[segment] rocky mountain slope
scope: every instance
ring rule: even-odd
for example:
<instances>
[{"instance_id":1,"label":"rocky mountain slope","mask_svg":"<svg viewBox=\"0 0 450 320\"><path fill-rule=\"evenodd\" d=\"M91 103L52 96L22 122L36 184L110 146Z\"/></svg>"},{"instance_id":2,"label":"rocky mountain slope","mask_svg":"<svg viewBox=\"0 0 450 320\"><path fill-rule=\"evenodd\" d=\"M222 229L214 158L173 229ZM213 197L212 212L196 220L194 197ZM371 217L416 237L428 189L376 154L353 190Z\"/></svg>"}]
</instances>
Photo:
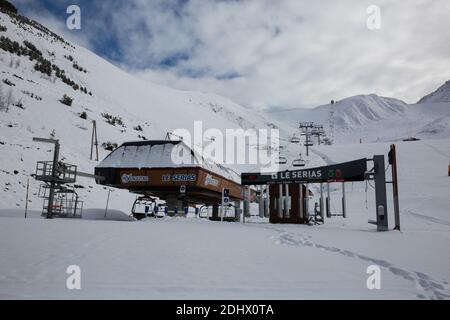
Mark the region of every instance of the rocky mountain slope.
<instances>
[{"instance_id":1,"label":"rocky mountain slope","mask_svg":"<svg viewBox=\"0 0 450 320\"><path fill-rule=\"evenodd\" d=\"M323 125L330 134L333 123L334 127L333 133L335 143L367 142L384 141L397 141L412 137L424 139L442 139L450 136L450 102L445 102L444 91L438 91L442 93L438 96L432 94L429 99L423 99L422 103L410 105L400 100L391 98L381 97L374 94L354 96L329 104L309 109L300 108L274 112L270 113L272 118L290 124L293 128L297 127L299 121L312 121ZM442 100L436 103L429 100Z\"/></svg>"},{"instance_id":2,"label":"rocky mountain slope","mask_svg":"<svg viewBox=\"0 0 450 320\"><path fill-rule=\"evenodd\" d=\"M418 103L418 104L427 103L450 103L450 80L449 80L435 91L432 93L423 97Z\"/></svg>"},{"instance_id":3,"label":"rocky mountain slope","mask_svg":"<svg viewBox=\"0 0 450 320\"><path fill-rule=\"evenodd\" d=\"M37 160L50 160L52 146L32 142L33 137L55 138L61 140L61 157L64 161L78 165L80 171L92 172L97 162L89 160L93 121L96 120L100 151L100 161L116 146L126 141L152 139L165 139L167 132L183 128L192 130L195 121L202 121L203 131L209 128L228 129L271 128L277 126L267 120L264 114L243 107L223 97L214 94L180 91L141 80L127 73L82 47L68 42L38 23L16 14L2 11L0 15L0 188L0 207L23 206L26 181L33 173ZM80 191L90 206L103 206L106 196L104 190L95 185L94 180L80 179L79 185L85 188ZM39 184L31 179L34 200ZM36 205L42 206L40 199ZM99 195L93 197L87 194Z\"/></svg>"}]
</instances>

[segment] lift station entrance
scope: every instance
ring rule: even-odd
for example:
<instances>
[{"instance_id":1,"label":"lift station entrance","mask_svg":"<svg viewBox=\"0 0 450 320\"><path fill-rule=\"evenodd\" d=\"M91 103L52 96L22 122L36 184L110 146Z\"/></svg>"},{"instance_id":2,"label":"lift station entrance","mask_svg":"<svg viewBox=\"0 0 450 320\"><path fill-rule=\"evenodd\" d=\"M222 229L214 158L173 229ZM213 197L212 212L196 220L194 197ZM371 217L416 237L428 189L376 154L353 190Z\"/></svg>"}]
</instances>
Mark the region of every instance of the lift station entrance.
<instances>
[{"instance_id":1,"label":"lift station entrance","mask_svg":"<svg viewBox=\"0 0 450 320\"><path fill-rule=\"evenodd\" d=\"M303 224L308 222L309 215L308 214L309 184L317 183L320 184L320 211L316 214L323 219L326 211L326 216L331 217L330 206L329 183L342 183L343 191L343 214L345 218L345 183L350 182L361 182L367 180L375 180L376 206L376 223L378 231L384 231L388 229L387 203L385 171L385 161L383 155L373 156L373 159L360 159L353 161L322 167L264 174L260 173L243 173L241 176L242 185L252 185L267 186L268 192L266 191L270 198L269 211L271 223L294 223ZM327 184L327 198L323 197L323 184ZM373 168L368 170L367 162L373 162Z\"/></svg>"}]
</instances>

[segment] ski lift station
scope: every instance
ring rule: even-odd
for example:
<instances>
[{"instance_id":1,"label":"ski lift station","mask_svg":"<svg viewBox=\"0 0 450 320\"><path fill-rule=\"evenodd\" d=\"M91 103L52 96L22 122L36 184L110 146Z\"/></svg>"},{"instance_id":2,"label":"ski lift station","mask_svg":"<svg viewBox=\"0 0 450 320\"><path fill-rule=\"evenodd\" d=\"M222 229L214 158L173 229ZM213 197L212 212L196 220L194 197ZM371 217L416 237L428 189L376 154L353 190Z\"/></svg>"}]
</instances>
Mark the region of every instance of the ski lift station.
<instances>
[{"instance_id":1,"label":"ski lift station","mask_svg":"<svg viewBox=\"0 0 450 320\"><path fill-rule=\"evenodd\" d=\"M372 159L360 159L353 161L324 167L285 171L270 174L246 173L239 175L230 169L203 158L182 141L163 140L124 143L103 160L95 169L95 176L98 184L126 190L141 196L136 201L147 203L156 197L166 202L165 213L170 216L187 213L188 208L199 205L213 208L211 220L239 221L241 216L241 201L244 201L244 217L249 215L249 203L253 201L259 202L259 216L270 217L270 223L295 223L300 224L323 223L325 215L331 219L330 204L330 183L342 183L342 217L346 217L345 183L369 180L375 181L377 211L375 223L380 231L387 230L387 211L384 162L384 156L376 156ZM309 206L310 191L307 184L320 183L320 203L316 205L314 212L310 215ZM234 216L225 218L224 209L234 207ZM368 170L366 162L371 162L375 165L372 170ZM323 184L327 185L325 198ZM299 161L298 166L302 167L304 163ZM250 186L257 187L256 193ZM184 161L177 161L178 155ZM224 203L225 189L227 201Z\"/></svg>"},{"instance_id":2,"label":"ski lift station","mask_svg":"<svg viewBox=\"0 0 450 320\"><path fill-rule=\"evenodd\" d=\"M96 184L130 191L138 196L132 207L132 214L138 219L148 216L157 216L161 205L157 200L165 200L164 214L169 216L187 215L190 207L194 207L198 215L202 218L201 209L212 210L210 220L239 221L243 212L243 218L250 216L250 202L259 202L259 217L269 217L271 223L319 224L324 222L324 217L331 218L330 201L330 183L342 183L342 213L333 215L346 217L345 183L375 180L376 220L370 222L376 224L379 231L386 231L388 226L386 189L387 182L393 184L396 229L400 230L397 177L396 154L395 144L390 147L389 162L393 171L393 181L386 182L384 155L376 155L371 159L360 159L344 163L315 168L304 168L306 164L300 153L300 158L294 160L292 165L301 169L263 174L256 172L238 174L231 169L204 158L181 140L163 140L128 142L111 152L95 169L94 175L81 172L73 165L62 163L59 159L59 140L34 138L33 141L55 144L54 161L38 161L36 169L36 180L45 182L40 189L39 196L44 199L43 214L50 218L54 216L63 217L81 217L82 205L75 190L65 184L76 182L77 175L96 179ZM311 214L309 208L309 201L311 194L308 184L320 184L320 198ZM146 209L144 214L134 211L140 204ZM366 163L373 163L373 168L369 171ZM326 198L323 192L326 185Z\"/></svg>"},{"instance_id":3,"label":"ski lift station","mask_svg":"<svg viewBox=\"0 0 450 320\"><path fill-rule=\"evenodd\" d=\"M234 202L234 208L240 208L240 202L244 199L242 186L240 184L240 176L230 169L203 158L189 147L183 141L162 140L158 141L142 141L125 143L114 151L95 168L95 176L102 178L96 180L98 184L126 190L141 196L143 201L156 197L166 202L167 214L172 215L181 214L191 206L199 205L212 206L213 210L213 218L219 216L219 207L222 203L222 194L224 189L229 190L229 196L230 202ZM175 163L173 155L183 156L182 164ZM232 219L238 219L237 214L240 210L236 210L236 216Z\"/></svg>"}]
</instances>

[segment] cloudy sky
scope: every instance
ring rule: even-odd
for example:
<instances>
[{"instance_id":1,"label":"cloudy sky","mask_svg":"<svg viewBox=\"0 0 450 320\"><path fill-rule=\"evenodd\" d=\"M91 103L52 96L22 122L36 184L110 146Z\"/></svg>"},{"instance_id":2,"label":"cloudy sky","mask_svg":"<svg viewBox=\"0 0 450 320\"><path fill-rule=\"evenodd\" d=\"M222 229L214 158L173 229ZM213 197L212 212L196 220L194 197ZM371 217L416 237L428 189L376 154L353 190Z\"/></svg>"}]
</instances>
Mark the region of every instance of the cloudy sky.
<instances>
[{"instance_id":1,"label":"cloudy sky","mask_svg":"<svg viewBox=\"0 0 450 320\"><path fill-rule=\"evenodd\" d=\"M276 0L57 0L12 0L22 13L39 21L73 41L90 49L124 69L151 81L182 89L219 93L247 106L265 109L308 107L324 104L353 95L374 93L399 98L412 104L450 79L450 0L411 0L407 1L381 0ZM66 9L69 4L77 4L81 7L82 29L71 31L64 26L67 18ZM370 5L377 5L381 11L381 29L371 30L367 26L367 19L373 17L366 12Z\"/></svg>"}]
</instances>

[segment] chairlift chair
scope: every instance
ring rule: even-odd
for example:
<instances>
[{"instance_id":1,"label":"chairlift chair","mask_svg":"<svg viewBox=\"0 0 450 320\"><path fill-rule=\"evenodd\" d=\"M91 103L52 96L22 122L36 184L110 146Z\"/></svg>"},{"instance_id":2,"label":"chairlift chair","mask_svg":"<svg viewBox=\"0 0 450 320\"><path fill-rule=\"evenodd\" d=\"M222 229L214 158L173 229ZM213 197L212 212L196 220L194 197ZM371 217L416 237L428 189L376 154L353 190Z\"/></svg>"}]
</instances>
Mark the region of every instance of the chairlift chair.
<instances>
[{"instance_id":1,"label":"chairlift chair","mask_svg":"<svg viewBox=\"0 0 450 320\"><path fill-rule=\"evenodd\" d=\"M292 165L294 167L305 167L306 165L306 161L300 158L298 159L293 160Z\"/></svg>"},{"instance_id":2,"label":"chairlift chair","mask_svg":"<svg viewBox=\"0 0 450 320\"><path fill-rule=\"evenodd\" d=\"M294 167L302 167L306 166L306 161L302 158L302 154L300 152L298 159L293 160L292 165Z\"/></svg>"},{"instance_id":3,"label":"chairlift chair","mask_svg":"<svg viewBox=\"0 0 450 320\"><path fill-rule=\"evenodd\" d=\"M154 198L147 196L141 196L136 199L133 205L132 210L132 214L135 218L140 219L144 218L146 216L155 216L154 209L156 205L156 201ZM148 212L142 213L138 212L138 209L143 207L148 207L148 211L146 210Z\"/></svg>"},{"instance_id":4,"label":"chairlift chair","mask_svg":"<svg viewBox=\"0 0 450 320\"><path fill-rule=\"evenodd\" d=\"M293 138L292 136L291 143L297 144L301 142L300 138L299 138L295 136Z\"/></svg>"},{"instance_id":5,"label":"chairlift chair","mask_svg":"<svg viewBox=\"0 0 450 320\"><path fill-rule=\"evenodd\" d=\"M281 165L287 164L287 158L283 157L279 157L276 162L276 164Z\"/></svg>"}]
</instances>

